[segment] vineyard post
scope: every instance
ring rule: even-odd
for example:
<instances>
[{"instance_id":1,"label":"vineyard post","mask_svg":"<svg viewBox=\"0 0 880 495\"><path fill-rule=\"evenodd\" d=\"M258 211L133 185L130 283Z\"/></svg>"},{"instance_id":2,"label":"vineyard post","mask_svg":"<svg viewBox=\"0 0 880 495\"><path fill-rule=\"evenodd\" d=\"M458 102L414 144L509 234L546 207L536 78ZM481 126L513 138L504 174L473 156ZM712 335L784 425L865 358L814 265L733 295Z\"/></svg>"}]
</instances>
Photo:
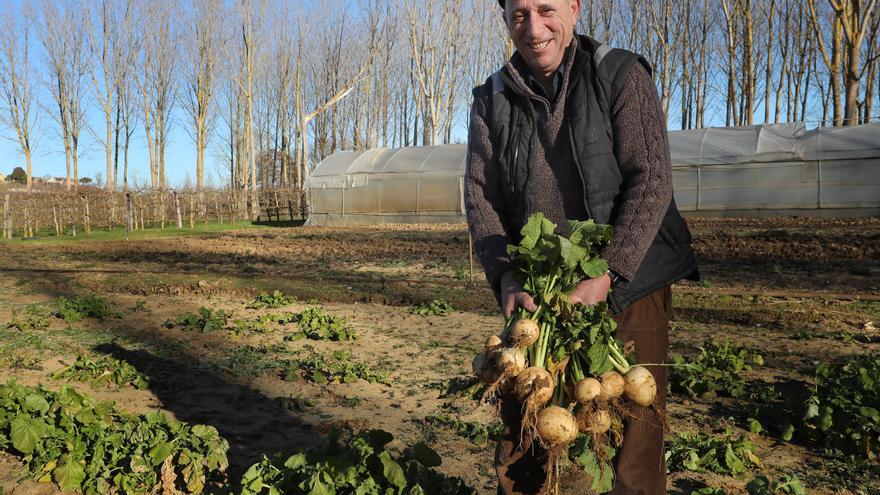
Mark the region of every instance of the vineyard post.
<instances>
[{"instance_id":1,"label":"vineyard post","mask_svg":"<svg viewBox=\"0 0 880 495\"><path fill-rule=\"evenodd\" d=\"M29 209L26 202L24 205L24 222L22 234L22 238L27 238L31 236L29 236L30 226Z\"/></svg>"},{"instance_id":2,"label":"vineyard post","mask_svg":"<svg viewBox=\"0 0 880 495\"><path fill-rule=\"evenodd\" d=\"M11 229L10 212L10 195L6 193L4 203L4 216L3 227L4 239L11 239L12 237Z\"/></svg>"},{"instance_id":3,"label":"vineyard post","mask_svg":"<svg viewBox=\"0 0 880 495\"><path fill-rule=\"evenodd\" d=\"M292 223L294 220L294 216L292 202L290 198L289 197L287 202L288 206L288 208L289 216Z\"/></svg>"},{"instance_id":4,"label":"vineyard post","mask_svg":"<svg viewBox=\"0 0 880 495\"><path fill-rule=\"evenodd\" d=\"M91 231L90 203L89 196L86 192L82 197L83 201L84 223L84 230L85 234L90 235Z\"/></svg>"},{"instance_id":5,"label":"vineyard post","mask_svg":"<svg viewBox=\"0 0 880 495\"><path fill-rule=\"evenodd\" d=\"M194 230L195 224L195 219L194 217L195 213L194 208L195 210L195 198L191 191L188 195L189 201L189 220L190 228Z\"/></svg>"},{"instance_id":6,"label":"vineyard post","mask_svg":"<svg viewBox=\"0 0 880 495\"><path fill-rule=\"evenodd\" d=\"M56 236L60 236L61 232L58 215L58 210L56 202L53 196L52 205L53 221L55 229Z\"/></svg>"},{"instance_id":7,"label":"vineyard post","mask_svg":"<svg viewBox=\"0 0 880 495\"><path fill-rule=\"evenodd\" d=\"M126 241L129 233L133 230L133 220L132 203L131 192L125 192L125 208L126 230Z\"/></svg>"},{"instance_id":8,"label":"vineyard post","mask_svg":"<svg viewBox=\"0 0 880 495\"><path fill-rule=\"evenodd\" d=\"M223 222L222 211L220 207L218 198L215 195L215 208L217 212L218 219L218 223L222 224Z\"/></svg>"},{"instance_id":9,"label":"vineyard post","mask_svg":"<svg viewBox=\"0 0 880 495\"><path fill-rule=\"evenodd\" d=\"M173 190L173 197L175 209L176 217L177 228L182 228L182 219L180 207L179 195L177 190Z\"/></svg>"}]
</instances>

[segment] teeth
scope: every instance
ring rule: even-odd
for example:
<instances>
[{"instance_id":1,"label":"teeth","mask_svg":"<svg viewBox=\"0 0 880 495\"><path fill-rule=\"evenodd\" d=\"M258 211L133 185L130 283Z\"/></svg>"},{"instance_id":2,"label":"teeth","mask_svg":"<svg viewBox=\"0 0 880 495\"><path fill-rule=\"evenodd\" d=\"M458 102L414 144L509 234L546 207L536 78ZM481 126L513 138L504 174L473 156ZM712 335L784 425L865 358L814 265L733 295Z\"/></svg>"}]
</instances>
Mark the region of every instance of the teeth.
<instances>
[{"instance_id":1,"label":"teeth","mask_svg":"<svg viewBox=\"0 0 880 495\"><path fill-rule=\"evenodd\" d=\"M534 44L530 45L535 49L540 49L544 48L548 46L550 42L550 40L547 40L547 41L539 43Z\"/></svg>"}]
</instances>

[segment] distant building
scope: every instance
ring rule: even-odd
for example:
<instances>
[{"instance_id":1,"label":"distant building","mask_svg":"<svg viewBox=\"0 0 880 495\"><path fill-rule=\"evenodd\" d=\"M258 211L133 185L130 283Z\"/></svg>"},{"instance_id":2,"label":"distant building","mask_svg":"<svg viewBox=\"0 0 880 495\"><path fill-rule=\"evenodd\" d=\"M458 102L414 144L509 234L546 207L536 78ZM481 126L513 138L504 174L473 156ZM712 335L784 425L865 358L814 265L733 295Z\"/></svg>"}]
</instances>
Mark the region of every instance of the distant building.
<instances>
[{"instance_id":1,"label":"distant building","mask_svg":"<svg viewBox=\"0 0 880 495\"><path fill-rule=\"evenodd\" d=\"M5 176L1 171L0 173L0 182L6 181L5 180Z\"/></svg>"}]
</instances>

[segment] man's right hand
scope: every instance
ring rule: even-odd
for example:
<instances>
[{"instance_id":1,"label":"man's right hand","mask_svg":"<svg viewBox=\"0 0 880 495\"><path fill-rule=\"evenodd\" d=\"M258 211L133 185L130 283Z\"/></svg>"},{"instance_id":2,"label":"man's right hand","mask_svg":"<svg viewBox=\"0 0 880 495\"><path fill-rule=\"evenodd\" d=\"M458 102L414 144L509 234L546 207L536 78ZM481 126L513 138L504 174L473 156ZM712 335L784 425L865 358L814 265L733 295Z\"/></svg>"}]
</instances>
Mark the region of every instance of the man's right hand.
<instances>
[{"instance_id":1,"label":"man's right hand","mask_svg":"<svg viewBox=\"0 0 880 495\"><path fill-rule=\"evenodd\" d=\"M506 272L502 277L500 282L501 296L501 303L502 313L505 319L509 319L517 307L521 307L530 312L536 311L537 307L532 297L524 290L522 286L516 279L513 272Z\"/></svg>"}]
</instances>

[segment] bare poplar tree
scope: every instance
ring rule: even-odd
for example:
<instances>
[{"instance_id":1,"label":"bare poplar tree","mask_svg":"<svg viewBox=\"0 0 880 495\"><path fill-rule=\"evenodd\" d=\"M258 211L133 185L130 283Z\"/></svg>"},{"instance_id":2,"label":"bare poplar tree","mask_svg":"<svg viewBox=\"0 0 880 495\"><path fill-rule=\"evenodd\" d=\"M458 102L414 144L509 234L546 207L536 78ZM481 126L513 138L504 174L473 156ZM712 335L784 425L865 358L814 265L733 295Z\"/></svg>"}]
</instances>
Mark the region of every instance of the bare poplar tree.
<instances>
[{"instance_id":1,"label":"bare poplar tree","mask_svg":"<svg viewBox=\"0 0 880 495\"><path fill-rule=\"evenodd\" d=\"M188 34L183 52L181 82L182 106L189 119L190 126L188 130L196 145L196 188L199 194L199 203L201 207L203 185L205 153L208 139L214 128L216 120L213 107L216 84L216 75L223 31L219 25L221 19L222 7L220 0L190 0L189 9L183 15L187 28L181 31Z\"/></svg>"},{"instance_id":2,"label":"bare poplar tree","mask_svg":"<svg viewBox=\"0 0 880 495\"><path fill-rule=\"evenodd\" d=\"M17 141L26 160L27 183L28 192L32 191L32 164L31 160L37 116L35 78L32 56L31 39L32 28L28 16L16 17L8 10L0 18L0 97L0 122L15 132Z\"/></svg>"},{"instance_id":3,"label":"bare poplar tree","mask_svg":"<svg viewBox=\"0 0 880 495\"><path fill-rule=\"evenodd\" d=\"M86 11L78 1L65 2L63 11L51 0L43 0L42 4L40 24L40 38L50 72L49 88L58 111L56 117L64 148L67 168L67 189L78 189L78 164L80 135L86 124L83 98L85 93L85 78L88 71L88 62L85 37L88 30L88 19L85 14Z\"/></svg>"}]
</instances>

